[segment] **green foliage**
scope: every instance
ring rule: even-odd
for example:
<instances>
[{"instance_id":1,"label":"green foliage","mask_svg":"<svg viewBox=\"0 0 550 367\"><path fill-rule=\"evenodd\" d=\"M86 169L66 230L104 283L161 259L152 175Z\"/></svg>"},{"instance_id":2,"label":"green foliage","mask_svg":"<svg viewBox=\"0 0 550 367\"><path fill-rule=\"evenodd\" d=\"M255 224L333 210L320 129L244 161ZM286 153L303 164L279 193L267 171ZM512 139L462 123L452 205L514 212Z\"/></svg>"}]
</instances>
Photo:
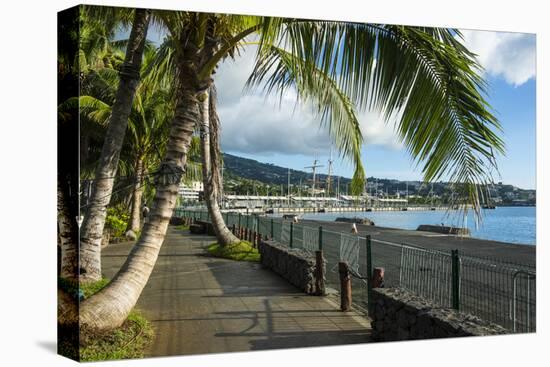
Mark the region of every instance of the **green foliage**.
<instances>
[{"instance_id":1,"label":"green foliage","mask_svg":"<svg viewBox=\"0 0 550 367\"><path fill-rule=\"evenodd\" d=\"M468 203L472 204L476 213L480 214L480 203L486 194L485 185L492 182L491 171L496 168L495 152L504 153L504 144L500 136L501 127L485 98L487 86L481 76L481 68L474 55L462 45L460 31L453 29L414 27L363 23L327 22L287 19L272 19L263 29L255 68L248 82L249 86L263 85L267 93L274 92L282 97L286 89L295 87L301 100L313 102L340 152L355 162L356 168L352 184L352 192L360 190L364 175L360 159L361 141L355 116L355 110L371 109L380 111L387 120L396 119L395 130L415 161L423 166L424 181L431 182L446 178L465 187Z\"/></svg>"},{"instance_id":2,"label":"green foliage","mask_svg":"<svg viewBox=\"0 0 550 367\"><path fill-rule=\"evenodd\" d=\"M123 209L121 205L115 207L111 207L107 209L107 215L105 225L110 230L113 237L120 238L124 237L125 232L128 225L129 215L126 210Z\"/></svg>"},{"instance_id":3,"label":"green foliage","mask_svg":"<svg viewBox=\"0 0 550 367\"><path fill-rule=\"evenodd\" d=\"M145 348L153 341L154 332L150 322L136 309L132 310L127 319L121 327L109 332L98 334L87 334L81 335L80 360L85 361L116 360L121 359L143 358Z\"/></svg>"},{"instance_id":4,"label":"green foliage","mask_svg":"<svg viewBox=\"0 0 550 367\"><path fill-rule=\"evenodd\" d=\"M182 224L175 227L179 230L185 231L189 230L189 226L188 225L184 225Z\"/></svg>"},{"instance_id":5,"label":"green foliage","mask_svg":"<svg viewBox=\"0 0 550 367\"><path fill-rule=\"evenodd\" d=\"M109 283L109 279L105 278L95 282L87 283L83 283L79 284L77 280L70 280L62 278L59 278L58 283L59 287L66 292L76 298L78 298L80 291L85 298L87 298L94 294L98 292L103 288Z\"/></svg>"},{"instance_id":6,"label":"green foliage","mask_svg":"<svg viewBox=\"0 0 550 367\"><path fill-rule=\"evenodd\" d=\"M257 249L253 248L251 243L246 241L241 241L236 243L224 246L221 246L217 243L213 243L207 247L207 251L214 256L238 261L245 261L260 262L260 255Z\"/></svg>"},{"instance_id":7,"label":"green foliage","mask_svg":"<svg viewBox=\"0 0 550 367\"><path fill-rule=\"evenodd\" d=\"M80 361L94 361L139 358L143 358L145 348L151 343L154 335L153 329L150 323L142 314L139 310L134 309L130 313L127 319L121 327L107 332L98 333L90 331L81 330L80 336L77 338L71 330L64 330L60 335L58 350L60 354L75 359L80 358ZM80 290L86 299L87 298L98 292L108 284L110 280L105 277L100 280L92 283L80 284ZM59 288L78 299L79 291L79 286L78 281L73 281L59 278ZM78 351L74 347L80 342L80 347Z\"/></svg>"}]
</instances>

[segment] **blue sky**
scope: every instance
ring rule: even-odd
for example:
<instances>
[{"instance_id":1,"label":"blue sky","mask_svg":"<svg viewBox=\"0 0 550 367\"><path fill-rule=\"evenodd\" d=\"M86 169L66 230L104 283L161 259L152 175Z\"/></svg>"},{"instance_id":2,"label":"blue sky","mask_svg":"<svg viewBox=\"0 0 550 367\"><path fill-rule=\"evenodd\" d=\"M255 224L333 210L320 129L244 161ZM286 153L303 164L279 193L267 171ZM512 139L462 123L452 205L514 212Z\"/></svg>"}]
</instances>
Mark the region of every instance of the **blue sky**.
<instances>
[{"instance_id":1,"label":"blue sky","mask_svg":"<svg viewBox=\"0 0 550 367\"><path fill-rule=\"evenodd\" d=\"M319 128L319 122L308 107L296 105L296 96L290 93L285 96L280 104L277 98L263 95L259 90L243 91L244 84L252 69L255 49L243 53L236 61L228 60L223 63L215 77L218 89L219 111L222 124L222 148L225 152L282 166L302 170L316 159L325 166L319 170L326 173L330 149L330 140L326 131ZM536 45L535 36L530 34L463 30L464 42L468 48L477 54L479 61L485 70L484 76L489 85L487 100L492 107L503 128L502 136L506 145L506 155L497 157L500 175L494 173L495 180L532 190L536 185L536 86L535 69ZM421 167L415 164L395 136L391 123L386 124L375 110L358 114L365 142L363 150L364 163L367 176L405 180L422 180ZM351 177L354 168L348 161L341 161L334 152L335 163L333 167L334 174ZM154 29L148 37L157 42L163 37Z\"/></svg>"}]
</instances>

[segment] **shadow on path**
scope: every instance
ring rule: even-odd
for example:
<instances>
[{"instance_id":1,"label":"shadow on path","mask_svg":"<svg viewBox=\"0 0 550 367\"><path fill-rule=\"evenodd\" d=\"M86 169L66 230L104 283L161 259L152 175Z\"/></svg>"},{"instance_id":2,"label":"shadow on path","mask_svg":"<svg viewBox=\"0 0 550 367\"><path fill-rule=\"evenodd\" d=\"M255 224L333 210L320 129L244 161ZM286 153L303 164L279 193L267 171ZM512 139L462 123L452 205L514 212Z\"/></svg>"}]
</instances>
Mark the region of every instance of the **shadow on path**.
<instances>
[{"instance_id":1,"label":"shadow on path","mask_svg":"<svg viewBox=\"0 0 550 367\"><path fill-rule=\"evenodd\" d=\"M338 309L338 305L327 297L318 297L306 295L269 270L264 269L257 263L232 261L208 256L205 248L216 239L209 236L194 236L170 227L153 272L136 306L144 312L155 328L155 342L146 354L150 356L160 356L226 352L363 343L370 341L370 325L368 319L355 312L342 313ZM105 276L113 276L124 260L122 253L130 250L130 244L122 246L117 245L105 249L103 256Z\"/></svg>"}]
</instances>

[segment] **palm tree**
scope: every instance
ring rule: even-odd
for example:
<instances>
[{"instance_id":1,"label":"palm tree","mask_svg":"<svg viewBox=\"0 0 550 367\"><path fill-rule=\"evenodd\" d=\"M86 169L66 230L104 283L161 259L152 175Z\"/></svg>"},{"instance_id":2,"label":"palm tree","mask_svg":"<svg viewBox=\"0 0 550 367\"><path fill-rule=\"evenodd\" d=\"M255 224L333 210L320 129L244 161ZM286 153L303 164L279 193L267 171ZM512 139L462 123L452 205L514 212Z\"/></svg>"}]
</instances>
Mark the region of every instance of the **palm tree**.
<instances>
[{"instance_id":1,"label":"palm tree","mask_svg":"<svg viewBox=\"0 0 550 367\"><path fill-rule=\"evenodd\" d=\"M200 130L204 196L210 216L214 231L219 244L223 246L241 241L227 228L218 204L221 186L220 166L221 156L219 149L219 119L215 108L216 104L216 95L213 83L209 91L204 94L204 98L200 105L201 117Z\"/></svg>"},{"instance_id":2,"label":"palm tree","mask_svg":"<svg viewBox=\"0 0 550 367\"><path fill-rule=\"evenodd\" d=\"M78 238L79 234L78 223L78 191L79 187L78 166L78 142L75 138L78 134L78 109L64 111L58 111L58 128L57 133L58 141L66 143L58 145L58 173L57 180L58 214L58 226L61 255L61 263L60 276L64 278L78 279ZM79 11L77 7L70 11L59 13L58 32L58 105L68 98L78 94L79 74L79 28Z\"/></svg>"},{"instance_id":3,"label":"palm tree","mask_svg":"<svg viewBox=\"0 0 550 367\"><path fill-rule=\"evenodd\" d=\"M148 83L142 83L136 93L135 102L130 113L128 123L128 134L121 151L120 164L125 166L125 171L132 180L130 214L128 229L135 231L140 231L140 219L141 201L146 184L146 179L157 167L160 159L159 155L163 151L167 136L167 122L171 119L170 115L173 110L170 91L158 89L147 89ZM82 113L100 125L107 125L112 109L111 105L112 101L103 101L92 96L81 96L78 101Z\"/></svg>"},{"instance_id":4,"label":"palm tree","mask_svg":"<svg viewBox=\"0 0 550 367\"><path fill-rule=\"evenodd\" d=\"M485 86L478 74L479 67L473 55L455 39L461 35L454 30L287 19L211 15L192 13L177 13L176 21L165 22L171 34L177 36L177 104L165 155L156 182L157 190L150 217L145 223L142 234L122 268L107 287L80 305L80 326L106 330L120 325L136 302L155 264L176 201L177 189L186 163L187 153L195 125L200 122L199 105L205 101L214 69L222 59L233 54L249 34L256 33L260 36L256 67L248 82L250 86L265 82L265 91L281 93L291 87L297 90L302 100L314 103L342 155L351 158L356 165L352 188L361 190L365 176L360 157L362 140L355 110L371 105L377 107L388 116L396 110L402 112L397 131L414 158L424 164L424 179L434 180L444 175L467 186L469 201L479 209L479 183L491 178L484 172L485 163L494 165L493 149L503 151L503 143L492 129L499 128L498 122L488 110L488 105L482 96Z\"/></svg>"},{"instance_id":5,"label":"palm tree","mask_svg":"<svg viewBox=\"0 0 550 367\"><path fill-rule=\"evenodd\" d=\"M95 281L101 279L101 243L106 216L106 208L109 203L116 173L117 173L118 161L126 130L135 92L140 78L139 74L150 16L150 11L146 9L136 9L126 52L125 60L120 73L120 80L107 131L104 142L100 160L92 186L88 209L81 228L80 245L80 272L79 277L81 281Z\"/></svg>"},{"instance_id":6,"label":"palm tree","mask_svg":"<svg viewBox=\"0 0 550 367\"><path fill-rule=\"evenodd\" d=\"M119 163L125 167L125 171L132 178L130 218L128 228L134 231L140 231L140 215L142 198L148 174L156 169L160 160L159 154L163 151L167 138L167 126L173 110L172 88L167 81L152 77L153 74L145 74L140 85L138 86L134 102L128 118L128 135L124 142ZM116 88L118 84L118 77L110 79L103 78L102 88L101 94L97 96L87 95L68 100L67 105L79 104L82 116L100 126L107 126L112 112L112 106L115 100ZM96 71L98 76L104 74L112 74L112 69L105 69ZM146 56L155 53L154 48L149 48L146 52ZM144 64L142 73L148 70L147 63Z\"/></svg>"},{"instance_id":7,"label":"palm tree","mask_svg":"<svg viewBox=\"0 0 550 367\"><path fill-rule=\"evenodd\" d=\"M76 216L71 212L70 208L74 206L67 202L67 195L63 188L63 184L58 182L57 196L58 204L58 230L59 234L61 255L60 263L60 277L66 279L76 280L78 272L78 228L76 224Z\"/></svg>"},{"instance_id":8,"label":"palm tree","mask_svg":"<svg viewBox=\"0 0 550 367\"><path fill-rule=\"evenodd\" d=\"M122 267L108 285L95 295L83 301L80 305L79 320L81 329L89 328L103 330L119 327L135 304L153 269L177 198L179 185L182 179L195 124L199 117L198 103L201 92L206 89L202 80L197 77L202 57L202 51L209 54L215 50L203 50L205 24L203 15L175 13L175 18L185 17L186 21L183 27L181 22L176 22L161 12L172 35L178 38L175 63L177 67L176 94L176 107L164 158L156 175L156 191L150 214L144 224L142 233Z\"/></svg>"}]
</instances>

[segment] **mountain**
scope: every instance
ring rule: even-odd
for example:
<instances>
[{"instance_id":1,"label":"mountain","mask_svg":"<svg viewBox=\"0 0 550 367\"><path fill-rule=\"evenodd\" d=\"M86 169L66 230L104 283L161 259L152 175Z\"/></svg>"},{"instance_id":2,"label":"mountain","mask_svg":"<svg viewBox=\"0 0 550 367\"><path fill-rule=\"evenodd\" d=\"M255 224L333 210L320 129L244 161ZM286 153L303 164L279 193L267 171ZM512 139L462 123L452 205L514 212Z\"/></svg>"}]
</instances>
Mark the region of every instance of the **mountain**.
<instances>
[{"instance_id":1,"label":"mountain","mask_svg":"<svg viewBox=\"0 0 550 367\"><path fill-rule=\"evenodd\" d=\"M288 168L224 153L224 185L226 192L233 192L239 194L254 193L287 194ZM453 191L450 184L442 181L428 184L421 181L402 181L395 179L367 177L367 191L371 194L382 194L405 196L403 195L417 196L425 198L434 196L444 198L450 196ZM491 201L512 205L531 205L535 204L536 190L525 190L499 182L490 188ZM290 169L290 175L291 191L303 193L311 187L312 173L298 170ZM331 193L335 193L338 180L340 177L340 193L345 194L351 181L350 177L332 176ZM327 183L327 175L319 172L316 176L316 188L326 189Z\"/></svg>"},{"instance_id":2,"label":"mountain","mask_svg":"<svg viewBox=\"0 0 550 367\"><path fill-rule=\"evenodd\" d=\"M280 185L287 185L288 181L288 168L278 166L268 163L264 163L254 160L240 157L224 153L223 155L225 171L243 178L254 180L267 184ZM290 169L290 179L291 185L307 184L311 184L312 174L313 173ZM326 182L327 174L316 174L316 181L318 185L321 181L321 187ZM340 184L345 185L351 182L351 178L340 177ZM333 176L333 182L336 182L338 176Z\"/></svg>"}]
</instances>

